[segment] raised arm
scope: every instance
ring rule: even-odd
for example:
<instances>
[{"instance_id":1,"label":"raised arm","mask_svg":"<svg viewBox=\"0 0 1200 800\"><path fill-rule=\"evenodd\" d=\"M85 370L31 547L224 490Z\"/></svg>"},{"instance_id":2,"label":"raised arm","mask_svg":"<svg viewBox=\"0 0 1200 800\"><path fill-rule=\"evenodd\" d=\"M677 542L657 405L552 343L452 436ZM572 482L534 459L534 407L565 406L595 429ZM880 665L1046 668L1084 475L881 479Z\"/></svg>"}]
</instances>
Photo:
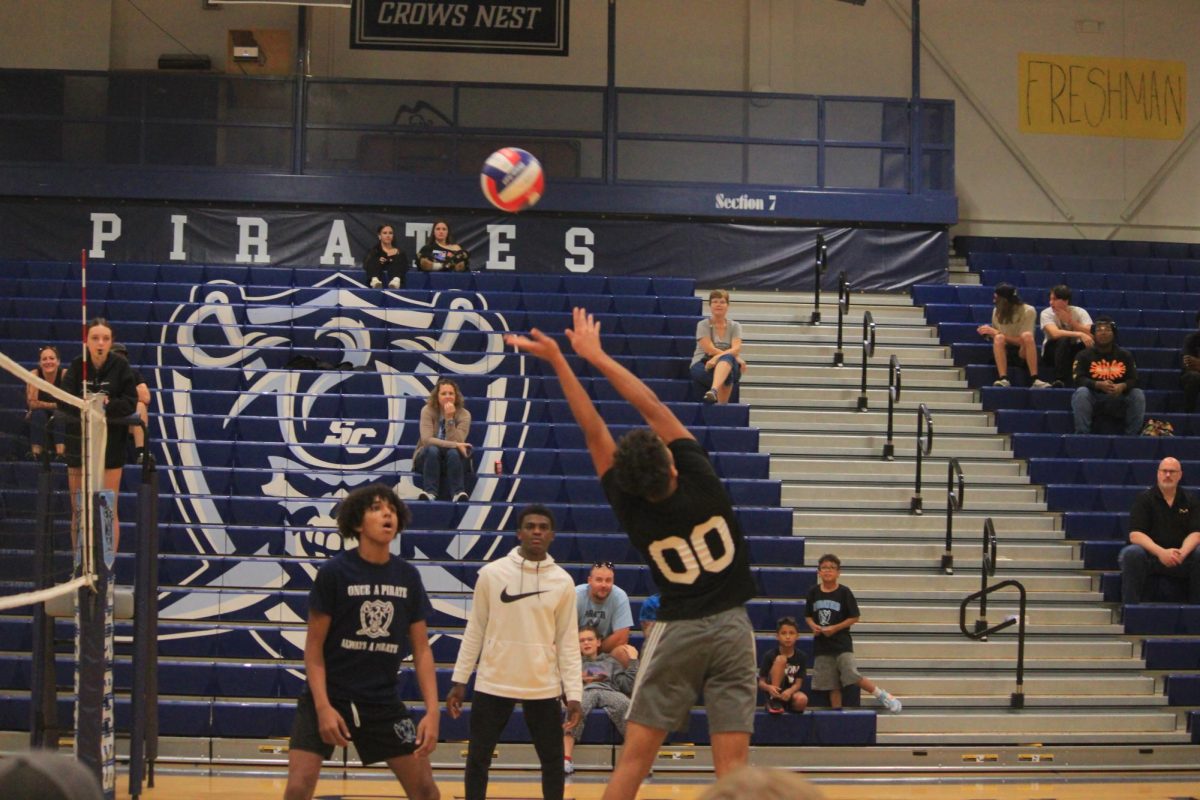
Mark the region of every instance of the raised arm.
<instances>
[{"instance_id":1,"label":"raised arm","mask_svg":"<svg viewBox=\"0 0 1200 800\"><path fill-rule=\"evenodd\" d=\"M534 328L528 337L515 335L505 336L505 342L548 362L554 369L562 390L574 417L584 434L587 447L592 458L597 475L602 476L611 468L616 446L610 431L568 363L557 342Z\"/></svg>"},{"instance_id":2,"label":"raised arm","mask_svg":"<svg viewBox=\"0 0 1200 800\"><path fill-rule=\"evenodd\" d=\"M603 350L600 339L600 323L584 309L576 307L574 311L574 327L565 332L575 352L600 371L621 396L635 407L655 433L665 442L669 443L678 439L694 437L667 406L642 381Z\"/></svg>"}]
</instances>

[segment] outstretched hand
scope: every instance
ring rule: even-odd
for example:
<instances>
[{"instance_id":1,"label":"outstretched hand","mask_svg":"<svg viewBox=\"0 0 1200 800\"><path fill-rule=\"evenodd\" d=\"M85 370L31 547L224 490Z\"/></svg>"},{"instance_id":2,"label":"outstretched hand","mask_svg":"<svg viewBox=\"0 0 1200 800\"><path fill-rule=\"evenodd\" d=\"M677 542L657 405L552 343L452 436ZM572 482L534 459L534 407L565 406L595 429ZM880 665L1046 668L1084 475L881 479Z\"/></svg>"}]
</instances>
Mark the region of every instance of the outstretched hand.
<instances>
[{"instance_id":1,"label":"outstretched hand","mask_svg":"<svg viewBox=\"0 0 1200 800\"><path fill-rule=\"evenodd\" d=\"M552 338L543 334L539 329L535 328L530 331L529 337L516 334L508 334L503 338L506 344L526 352L543 360L550 361L561 355L561 350L557 342Z\"/></svg>"},{"instance_id":2,"label":"outstretched hand","mask_svg":"<svg viewBox=\"0 0 1200 800\"><path fill-rule=\"evenodd\" d=\"M576 306L573 310L573 327L564 331L576 354L590 362L604 353L600 339L601 323L597 320L583 308Z\"/></svg>"}]
</instances>

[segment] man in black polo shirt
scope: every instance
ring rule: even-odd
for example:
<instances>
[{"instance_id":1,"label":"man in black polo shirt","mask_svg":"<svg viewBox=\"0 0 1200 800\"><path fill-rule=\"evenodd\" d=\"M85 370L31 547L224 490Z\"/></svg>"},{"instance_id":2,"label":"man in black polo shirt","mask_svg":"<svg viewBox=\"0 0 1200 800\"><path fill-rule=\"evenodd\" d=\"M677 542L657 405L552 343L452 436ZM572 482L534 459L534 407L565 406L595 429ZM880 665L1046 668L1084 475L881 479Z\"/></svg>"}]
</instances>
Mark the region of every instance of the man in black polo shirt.
<instances>
[{"instance_id":1,"label":"man in black polo shirt","mask_svg":"<svg viewBox=\"0 0 1200 800\"><path fill-rule=\"evenodd\" d=\"M1162 574L1189 581L1189 603L1200 603L1200 555L1195 551L1200 542L1200 504L1194 495L1179 486L1182 475L1181 464L1176 458L1167 457L1160 462L1157 474L1157 485L1139 495L1132 506L1129 522L1129 544L1121 551L1119 559L1122 572L1122 601L1126 605L1141 602L1148 578L1153 574Z\"/></svg>"}]
</instances>

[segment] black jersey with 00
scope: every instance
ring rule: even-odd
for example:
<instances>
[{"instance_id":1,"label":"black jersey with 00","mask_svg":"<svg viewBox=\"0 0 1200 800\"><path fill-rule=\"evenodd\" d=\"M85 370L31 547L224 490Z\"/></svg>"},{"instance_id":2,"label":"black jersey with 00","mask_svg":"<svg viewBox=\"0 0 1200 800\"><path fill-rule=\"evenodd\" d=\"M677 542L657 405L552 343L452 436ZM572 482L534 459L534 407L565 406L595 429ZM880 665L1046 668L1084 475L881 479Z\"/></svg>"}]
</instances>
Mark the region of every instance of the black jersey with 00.
<instances>
[{"instance_id":1,"label":"black jersey with 00","mask_svg":"<svg viewBox=\"0 0 1200 800\"><path fill-rule=\"evenodd\" d=\"M618 520L648 564L661 595L659 620L693 619L707 616L743 604L756 595L746 544L727 493L702 447L692 438L682 438L669 443L679 476L677 490L665 500L656 503L620 490L611 469L602 477L602 484Z\"/></svg>"}]
</instances>

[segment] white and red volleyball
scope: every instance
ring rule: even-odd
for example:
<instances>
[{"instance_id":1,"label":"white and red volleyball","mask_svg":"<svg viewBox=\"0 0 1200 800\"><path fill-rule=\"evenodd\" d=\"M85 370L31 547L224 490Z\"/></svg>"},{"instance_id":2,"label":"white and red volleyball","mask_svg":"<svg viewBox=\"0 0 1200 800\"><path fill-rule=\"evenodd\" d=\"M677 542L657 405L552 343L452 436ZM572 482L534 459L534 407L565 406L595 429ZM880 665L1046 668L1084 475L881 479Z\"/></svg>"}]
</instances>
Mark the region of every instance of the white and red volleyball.
<instances>
[{"instance_id":1,"label":"white and red volleyball","mask_svg":"<svg viewBox=\"0 0 1200 800\"><path fill-rule=\"evenodd\" d=\"M483 166L480 177L482 191L486 199L495 207L506 212L515 213L531 207L539 201L544 191L544 176L541 164L532 154L519 148L507 147L496 151L487 158Z\"/></svg>"}]
</instances>

